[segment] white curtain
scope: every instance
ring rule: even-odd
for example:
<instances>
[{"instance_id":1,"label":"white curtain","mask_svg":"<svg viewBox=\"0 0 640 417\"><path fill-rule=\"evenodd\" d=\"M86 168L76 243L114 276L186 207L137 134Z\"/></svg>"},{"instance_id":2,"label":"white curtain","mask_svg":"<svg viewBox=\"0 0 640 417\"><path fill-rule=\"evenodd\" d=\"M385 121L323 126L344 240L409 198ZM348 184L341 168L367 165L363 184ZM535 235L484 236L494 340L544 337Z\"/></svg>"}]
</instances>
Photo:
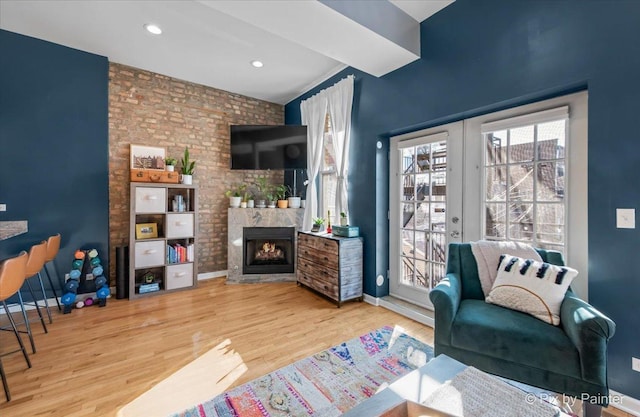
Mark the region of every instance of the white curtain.
<instances>
[{"instance_id":1,"label":"white curtain","mask_svg":"<svg viewBox=\"0 0 640 417\"><path fill-rule=\"evenodd\" d=\"M333 86L318 93L300 104L302 124L307 125L308 133L308 173L309 181L306 192L306 205L303 223L303 230L311 230L313 217L317 216L318 210L318 195L316 183L323 157L323 145L325 121L326 115L330 115L334 150L336 158L337 180L336 200L335 205L336 209L331 224L339 224L340 212L345 212L348 216L348 196L347 181L351 119L353 95L354 75L349 75L348 77L340 81Z\"/></svg>"},{"instance_id":2,"label":"white curtain","mask_svg":"<svg viewBox=\"0 0 640 417\"><path fill-rule=\"evenodd\" d=\"M348 216L349 212L348 207L348 191L347 180L349 161L349 150L352 106L354 85L354 76L350 75L327 90L331 131L336 161L337 177L337 183L334 219L332 219L332 224L339 224L340 214L342 211Z\"/></svg>"},{"instance_id":3,"label":"white curtain","mask_svg":"<svg viewBox=\"0 0 640 417\"><path fill-rule=\"evenodd\" d=\"M323 156L323 143L325 120L328 104L327 97L323 90L322 92L306 100L302 101L300 105L301 113L301 121L303 125L307 125L307 138L308 146L307 155L308 177L309 180L306 191L306 203L303 221L302 230L309 231L312 227L313 219L318 211L318 199L316 182Z\"/></svg>"}]
</instances>

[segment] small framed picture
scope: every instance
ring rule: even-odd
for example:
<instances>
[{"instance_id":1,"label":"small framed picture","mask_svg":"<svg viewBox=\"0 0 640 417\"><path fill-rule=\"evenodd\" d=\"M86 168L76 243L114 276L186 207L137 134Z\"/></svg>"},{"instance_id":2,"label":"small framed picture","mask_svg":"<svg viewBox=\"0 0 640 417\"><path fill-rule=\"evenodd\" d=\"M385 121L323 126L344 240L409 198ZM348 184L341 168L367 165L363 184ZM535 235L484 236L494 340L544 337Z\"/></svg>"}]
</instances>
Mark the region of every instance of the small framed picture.
<instances>
[{"instance_id":1,"label":"small framed picture","mask_svg":"<svg viewBox=\"0 0 640 417\"><path fill-rule=\"evenodd\" d=\"M130 149L131 169L161 170L165 170L165 165L166 149L162 147L156 147L137 145L130 144Z\"/></svg>"},{"instance_id":2,"label":"small framed picture","mask_svg":"<svg viewBox=\"0 0 640 417\"><path fill-rule=\"evenodd\" d=\"M136 224L136 239L143 239L158 238L158 229L156 223L143 223L139 224Z\"/></svg>"}]
</instances>

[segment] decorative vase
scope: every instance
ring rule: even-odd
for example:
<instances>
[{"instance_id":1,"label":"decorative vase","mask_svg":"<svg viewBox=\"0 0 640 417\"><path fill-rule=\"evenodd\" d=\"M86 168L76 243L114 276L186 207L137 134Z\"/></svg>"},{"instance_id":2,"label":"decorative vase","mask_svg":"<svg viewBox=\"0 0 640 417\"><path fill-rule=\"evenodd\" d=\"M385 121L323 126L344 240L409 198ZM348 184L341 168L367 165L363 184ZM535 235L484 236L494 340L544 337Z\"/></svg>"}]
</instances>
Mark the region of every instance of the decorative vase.
<instances>
[{"instance_id":1,"label":"decorative vase","mask_svg":"<svg viewBox=\"0 0 640 417\"><path fill-rule=\"evenodd\" d=\"M301 202L301 198L299 197L289 197L288 200L288 204L289 208L300 208Z\"/></svg>"},{"instance_id":2,"label":"decorative vase","mask_svg":"<svg viewBox=\"0 0 640 417\"><path fill-rule=\"evenodd\" d=\"M266 206L266 201L262 199L260 200L256 200L255 205L256 208L265 208Z\"/></svg>"},{"instance_id":3,"label":"decorative vase","mask_svg":"<svg viewBox=\"0 0 640 417\"><path fill-rule=\"evenodd\" d=\"M174 172L175 168L175 166L173 165L166 165L166 171L170 172Z\"/></svg>"},{"instance_id":4,"label":"decorative vase","mask_svg":"<svg viewBox=\"0 0 640 417\"><path fill-rule=\"evenodd\" d=\"M182 184L189 185L193 184L192 183L193 176L192 175L188 175L185 174L181 175L181 180Z\"/></svg>"},{"instance_id":5,"label":"decorative vase","mask_svg":"<svg viewBox=\"0 0 640 417\"><path fill-rule=\"evenodd\" d=\"M314 232L319 232L321 229L321 225L316 225L315 223L312 227L311 231Z\"/></svg>"},{"instance_id":6,"label":"decorative vase","mask_svg":"<svg viewBox=\"0 0 640 417\"><path fill-rule=\"evenodd\" d=\"M241 204L241 197L239 197L231 196L233 197L229 197L230 203L230 207L233 208L239 208Z\"/></svg>"},{"instance_id":7,"label":"decorative vase","mask_svg":"<svg viewBox=\"0 0 640 417\"><path fill-rule=\"evenodd\" d=\"M268 208L275 208L276 206L276 201L269 201L268 206Z\"/></svg>"},{"instance_id":8,"label":"decorative vase","mask_svg":"<svg viewBox=\"0 0 640 417\"><path fill-rule=\"evenodd\" d=\"M247 208L254 208L255 203L253 199L247 201Z\"/></svg>"},{"instance_id":9,"label":"decorative vase","mask_svg":"<svg viewBox=\"0 0 640 417\"><path fill-rule=\"evenodd\" d=\"M288 206L288 201L286 200L278 200L277 203L278 208L287 208Z\"/></svg>"},{"instance_id":10,"label":"decorative vase","mask_svg":"<svg viewBox=\"0 0 640 417\"><path fill-rule=\"evenodd\" d=\"M341 217L340 220L340 225L343 226L348 226L348 222L346 217Z\"/></svg>"},{"instance_id":11,"label":"decorative vase","mask_svg":"<svg viewBox=\"0 0 640 417\"><path fill-rule=\"evenodd\" d=\"M240 207L243 208L247 208L247 203L246 201L242 201L240 204Z\"/></svg>"}]
</instances>

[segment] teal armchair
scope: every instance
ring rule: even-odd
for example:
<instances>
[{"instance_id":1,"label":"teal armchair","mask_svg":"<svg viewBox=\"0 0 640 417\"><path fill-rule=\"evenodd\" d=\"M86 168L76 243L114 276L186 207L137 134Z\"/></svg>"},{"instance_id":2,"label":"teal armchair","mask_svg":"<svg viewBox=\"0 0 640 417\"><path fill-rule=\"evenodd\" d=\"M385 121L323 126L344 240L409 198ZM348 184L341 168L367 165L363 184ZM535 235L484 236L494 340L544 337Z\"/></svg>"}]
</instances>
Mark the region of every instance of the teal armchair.
<instances>
[{"instance_id":1,"label":"teal armchair","mask_svg":"<svg viewBox=\"0 0 640 417\"><path fill-rule=\"evenodd\" d=\"M585 415L600 415L600 406L608 405L607 362L607 345L615 330L614 322L590 305L579 298L569 289L561 306L561 325L556 327L530 315L485 302L478 275L476 262L469 243L451 243L449 247L446 276L429 294L435 310L435 355L444 354L489 373L555 392L582 398L587 394L590 400L585 405ZM560 252L536 249L544 261L556 265L565 265Z\"/></svg>"}]
</instances>

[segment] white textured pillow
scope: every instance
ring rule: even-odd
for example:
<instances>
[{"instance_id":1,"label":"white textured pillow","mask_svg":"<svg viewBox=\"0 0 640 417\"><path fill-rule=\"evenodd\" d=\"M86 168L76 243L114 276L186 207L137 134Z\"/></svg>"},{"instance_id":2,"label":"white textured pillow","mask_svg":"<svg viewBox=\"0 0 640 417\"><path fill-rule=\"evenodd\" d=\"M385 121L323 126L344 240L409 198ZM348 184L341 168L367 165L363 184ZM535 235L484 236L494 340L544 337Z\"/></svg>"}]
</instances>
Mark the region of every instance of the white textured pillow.
<instances>
[{"instance_id":1,"label":"white textured pillow","mask_svg":"<svg viewBox=\"0 0 640 417\"><path fill-rule=\"evenodd\" d=\"M554 325L560 325L560 308L566 292L573 279L577 276L578 272L574 269L564 266L558 266L551 264L504 254L500 258L497 277L489 294L486 299L487 302L527 313L539 319Z\"/></svg>"}]
</instances>

